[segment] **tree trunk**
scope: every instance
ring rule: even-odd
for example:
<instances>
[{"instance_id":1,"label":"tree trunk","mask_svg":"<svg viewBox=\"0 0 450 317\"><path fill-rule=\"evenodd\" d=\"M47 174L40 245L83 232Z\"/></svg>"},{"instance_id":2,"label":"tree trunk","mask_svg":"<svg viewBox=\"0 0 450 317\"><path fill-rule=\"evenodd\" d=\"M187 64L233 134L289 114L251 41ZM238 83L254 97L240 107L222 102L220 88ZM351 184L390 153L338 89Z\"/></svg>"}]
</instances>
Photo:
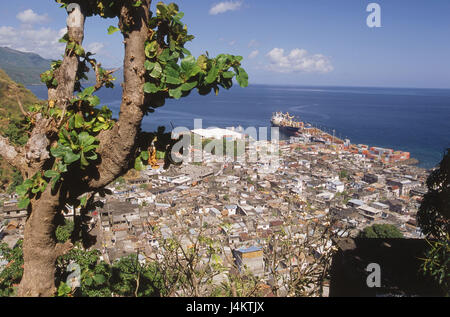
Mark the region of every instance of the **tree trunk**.
<instances>
[{"instance_id":1,"label":"tree trunk","mask_svg":"<svg viewBox=\"0 0 450 317\"><path fill-rule=\"evenodd\" d=\"M32 212L27 221L25 227L23 248L24 264L24 273L18 291L18 296L30 296L35 297L42 296L46 297L54 295L56 290L55 285L55 262L59 252L59 246L56 242L55 233L55 217L59 211L60 204L59 201L59 195L52 195L49 186L38 201L32 200Z\"/></svg>"}]
</instances>

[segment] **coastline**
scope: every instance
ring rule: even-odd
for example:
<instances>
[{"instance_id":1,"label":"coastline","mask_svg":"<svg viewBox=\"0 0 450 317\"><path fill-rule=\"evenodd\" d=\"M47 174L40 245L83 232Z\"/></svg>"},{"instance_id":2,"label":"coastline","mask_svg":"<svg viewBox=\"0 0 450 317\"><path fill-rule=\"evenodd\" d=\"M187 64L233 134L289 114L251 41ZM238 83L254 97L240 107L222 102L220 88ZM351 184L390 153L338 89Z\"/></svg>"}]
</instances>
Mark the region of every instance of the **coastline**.
<instances>
[{"instance_id":1,"label":"coastline","mask_svg":"<svg viewBox=\"0 0 450 317\"><path fill-rule=\"evenodd\" d=\"M410 152L419 162L420 167L430 169L438 164L445 149L450 145L444 136L448 134L446 126L443 122L449 115L445 106L450 98L450 93L445 92L445 96L440 92L435 93L431 90L415 91L408 89L407 93L390 88L388 95L378 89L365 89L355 92L356 88L344 87L329 91L323 89L319 92L305 91L304 86L293 86L287 91L280 86L251 85L248 89L231 89L229 93L216 96L199 96L194 94L178 105L175 101L167 100L165 107L156 109L154 113L143 120L143 130L153 131L159 126L165 126L167 130L171 129L171 122L176 126L193 128L193 119L202 118L205 126L218 127L242 126L269 127L270 113L282 109L299 116L306 122L312 122L321 129L329 132L333 129L338 131L334 137L341 140L348 138L354 143L364 143L382 147L387 147ZM121 93L121 86L116 88L99 91L98 94L103 104L110 105L115 117L119 112ZM46 85L27 86L40 98L46 99ZM435 103L438 108L434 111L425 104ZM385 106L395 104L395 107L389 106L389 112L385 111ZM407 110L409 115L404 117Z\"/></svg>"}]
</instances>

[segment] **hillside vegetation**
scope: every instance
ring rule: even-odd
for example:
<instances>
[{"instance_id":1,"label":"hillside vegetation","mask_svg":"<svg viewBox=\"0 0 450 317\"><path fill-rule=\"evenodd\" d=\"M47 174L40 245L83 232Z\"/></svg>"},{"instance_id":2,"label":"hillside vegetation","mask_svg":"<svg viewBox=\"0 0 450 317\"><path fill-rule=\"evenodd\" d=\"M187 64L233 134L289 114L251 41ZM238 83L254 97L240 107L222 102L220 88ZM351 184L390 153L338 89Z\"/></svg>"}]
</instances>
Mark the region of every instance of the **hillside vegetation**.
<instances>
[{"instance_id":1,"label":"hillside vegetation","mask_svg":"<svg viewBox=\"0 0 450 317\"><path fill-rule=\"evenodd\" d=\"M17 98L19 98L26 109L28 105L40 102L40 100L30 91L21 84L15 82L0 68L0 134L10 137L11 142L18 144L24 144L27 140L27 136L23 131L21 121L24 118L19 109ZM14 180L18 181L20 177L0 156L0 190L6 190Z\"/></svg>"}]
</instances>

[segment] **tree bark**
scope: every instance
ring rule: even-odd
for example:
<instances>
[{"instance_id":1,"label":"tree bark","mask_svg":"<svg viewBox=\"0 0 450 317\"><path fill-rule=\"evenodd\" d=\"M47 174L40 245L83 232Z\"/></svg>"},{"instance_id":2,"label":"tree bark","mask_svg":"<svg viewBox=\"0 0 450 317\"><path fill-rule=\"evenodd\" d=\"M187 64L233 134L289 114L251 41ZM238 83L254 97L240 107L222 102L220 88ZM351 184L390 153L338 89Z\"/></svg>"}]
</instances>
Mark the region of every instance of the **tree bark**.
<instances>
[{"instance_id":1,"label":"tree bark","mask_svg":"<svg viewBox=\"0 0 450 317\"><path fill-rule=\"evenodd\" d=\"M37 297L43 296L47 297L55 295L55 262L57 258L70 248L70 245L57 244L55 234L55 217L59 213L64 202L59 193L52 194L50 184L38 200L33 199L30 208L30 215L26 222L24 234L23 250L24 264L24 273L18 291L18 296ZM48 129L51 120L40 117L25 147L25 159L29 162L27 167L21 170L25 177L30 177L41 169L50 157L48 150L50 143L47 137ZM55 73L58 83L58 88L48 90L49 100L56 101L57 106L64 109L74 92L74 87L80 59L74 54L66 52L61 66ZM81 6L77 5L68 10L67 27L70 40L81 45L84 37L84 27L85 17ZM14 154L11 148L10 154Z\"/></svg>"},{"instance_id":2,"label":"tree bark","mask_svg":"<svg viewBox=\"0 0 450 317\"><path fill-rule=\"evenodd\" d=\"M31 203L32 212L27 221L25 226L23 247L24 267L24 273L18 291L18 296L31 296L35 297L42 296L53 296L56 290L54 281L55 277L55 263L56 259L59 255L61 249L60 245L56 243L55 232L55 217L60 209L60 203L59 194L52 195L49 185L47 189L38 200L33 200Z\"/></svg>"},{"instance_id":3,"label":"tree bark","mask_svg":"<svg viewBox=\"0 0 450 317\"><path fill-rule=\"evenodd\" d=\"M98 177L89 181L89 188L94 189L103 188L129 169L129 163L132 159L133 152L136 141L144 114L145 95L143 89L145 82L145 69L144 64L146 59L145 52L145 43L149 34L149 29L148 27L150 0L145 0L141 7L123 7L120 16L120 25L123 33L125 46L123 91L119 119L113 128L100 134L100 146L98 150L102 161L98 168ZM124 24L126 24L127 31L123 31Z\"/></svg>"}]
</instances>

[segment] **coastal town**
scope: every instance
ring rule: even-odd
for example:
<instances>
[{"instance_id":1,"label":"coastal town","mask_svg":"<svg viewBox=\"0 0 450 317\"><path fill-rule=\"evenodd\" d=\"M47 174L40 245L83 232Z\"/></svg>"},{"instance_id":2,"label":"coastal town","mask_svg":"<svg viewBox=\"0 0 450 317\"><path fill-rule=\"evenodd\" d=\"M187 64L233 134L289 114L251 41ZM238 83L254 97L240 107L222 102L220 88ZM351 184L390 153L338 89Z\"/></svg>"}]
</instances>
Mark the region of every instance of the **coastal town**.
<instances>
[{"instance_id":1,"label":"coastal town","mask_svg":"<svg viewBox=\"0 0 450 317\"><path fill-rule=\"evenodd\" d=\"M276 252L271 237L281 233L298 238L293 241L304 241L310 233L310 222L321 228L331 227L331 233L341 237L356 237L366 227L376 224L393 224L408 238L423 237L416 223L416 214L426 189L425 182L429 171L409 164L409 154L396 152L390 149L374 148L364 145L351 145L349 140L340 141L316 129L313 135L304 133L276 143L268 141L250 141L246 135L226 129L189 131L205 140L246 141L245 152L241 158L217 156L202 149L202 162L195 162L192 158L178 166L173 165L164 170L162 160L140 172L133 170L109 186L111 194L97 199L102 202L102 206L89 211L89 233L97 238L92 248L100 250L104 261L111 263L124 256L138 253L140 262L164 260L165 242L169 239L178 239L183 247L190 248L200 235L220 241L221 247L217 255L224 266L242 272L246 271L260 278L263 284L273 285L275 270L266 259ZM22 238L27 212L18 208L16 195L0 194L4 204L0 210L0 242L12 247ZM285 270L313 265L317 258L331 248L331 240L321 245L306 245L309 251L282 263ZM272 153L268 160L259 159L254 161L247 159L251 148ZM219 284L226 276L227 270L213 278ZM71 219L77 211L72 209L65 217ZM280 296L286 295L289 290L281 290ZM195 156L195 149L190 148L189 153ZM206 251L200 249L199 253L206 257ZM326 295L326 286L320 295Z\"/></svg>"}]
</instances>

